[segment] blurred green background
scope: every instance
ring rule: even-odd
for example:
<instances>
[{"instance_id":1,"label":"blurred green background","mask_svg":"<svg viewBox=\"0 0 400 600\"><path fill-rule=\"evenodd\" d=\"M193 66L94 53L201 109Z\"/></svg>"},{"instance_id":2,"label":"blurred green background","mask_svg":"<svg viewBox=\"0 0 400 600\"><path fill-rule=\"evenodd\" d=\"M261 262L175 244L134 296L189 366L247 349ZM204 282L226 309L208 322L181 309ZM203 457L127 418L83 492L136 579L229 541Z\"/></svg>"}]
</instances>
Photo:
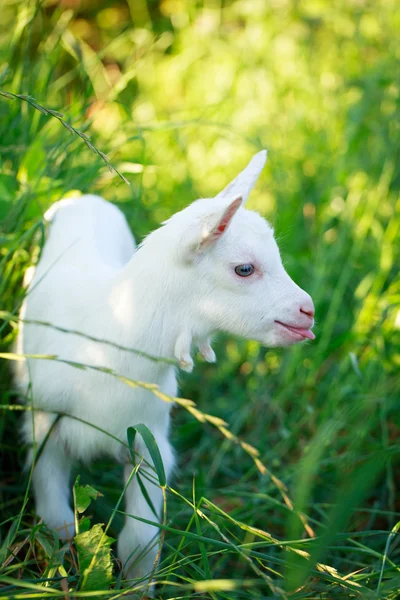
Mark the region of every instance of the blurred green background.
<instances>
[{"instance_id":1,"label":"blurred green background","mask_svg":"<svg viewBox=\"0 0 400 600\"><path fill-rule=\"evenodd\" d=\"M0 310L16 313L23 297L22 280L25 269L37 260L41 243L40 220L48 205L66 195L95 191L122 208L138 241L162 221L197 198L216 195L262 147L270 151L267 166L247 205L272 221L288 272L313 297L316 307L315 342L286 350L266 350L257 344L221 337L216 345L218 365L206 365L199 360L193 374L181 377L181 395L195 400L202 411L224 418L234 433L257 448L268 473L262 476L248 455L210 426L200 423L183 409L175 410L172 436L180 469L170 485L182 495L169 494L169 532L166 537L160 579L168 581L157 589L161 597L260 598L396 598L400 587L399 534L388 535L400 520L399 485L400 283L399 279L400 203L400 10L397 0L199 0L61 1L37 2L2 0L0 37L0 125ZM48 576L52 553L35 539L32 503L28 503L11 541L6 536L24 501L27 477L21 474L24 452L21 446L8 360L1 362L1 475L0 502L3 575L36 582ZM117 498L118 467L99 465L79 471L106 496L98 501L97 518L104 521ZM1 327L1 351L10 350L17 329L6 316ZM84 135L130 183L130 187L85 143ZM73 590L78 573L67 554L62 560ZM215 591L199 592L195 583L214 580ZM14 593L17 585L0 589L0 597ZM274 540L259 536L250 526L267 531ZM309 560L296 554L296 548L310 552ZM47 582L47 589L61 590L59 582ZM201 507L204 519L183 498ZM192 531L191 539L179 532Z\"/></svg>"}]
</instances>

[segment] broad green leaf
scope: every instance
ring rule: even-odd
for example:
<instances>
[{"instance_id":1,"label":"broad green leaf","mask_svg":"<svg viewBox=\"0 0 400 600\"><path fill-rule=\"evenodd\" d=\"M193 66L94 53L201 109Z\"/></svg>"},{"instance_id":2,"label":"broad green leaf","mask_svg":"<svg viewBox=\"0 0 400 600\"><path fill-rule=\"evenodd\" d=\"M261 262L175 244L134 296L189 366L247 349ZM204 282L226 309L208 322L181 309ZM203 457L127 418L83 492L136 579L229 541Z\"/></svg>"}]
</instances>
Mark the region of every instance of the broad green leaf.
<instances>
[{"instance_id":1,"label":"broad green leaf","mask_svg":"<svg viewBox=\"0 0 400 600\"><path fill-rule=\"evenodd\" d=\"M80 478L78 475L73 489L74 495L75 510L79 513L83 513L89 506L92 500L97 498L102 495L102 494L89 485L81 486L79 482Z\"/></svg>"},{"instance_id":2,"label":"broad green leaf","mask_svg":"<svg viewBox=\"0 0 400 600\"><path fill-rule=\"evenodd\" d=\"M114 539L106 535L101 524L96 524L88 531L81 533L75 537L74 541L78 554L79 568L81 575L81 582L79 587L81 591L94 591L104 589L109 585L112 579L112 570L111 545Z\"/></svg>"}]
</instances>

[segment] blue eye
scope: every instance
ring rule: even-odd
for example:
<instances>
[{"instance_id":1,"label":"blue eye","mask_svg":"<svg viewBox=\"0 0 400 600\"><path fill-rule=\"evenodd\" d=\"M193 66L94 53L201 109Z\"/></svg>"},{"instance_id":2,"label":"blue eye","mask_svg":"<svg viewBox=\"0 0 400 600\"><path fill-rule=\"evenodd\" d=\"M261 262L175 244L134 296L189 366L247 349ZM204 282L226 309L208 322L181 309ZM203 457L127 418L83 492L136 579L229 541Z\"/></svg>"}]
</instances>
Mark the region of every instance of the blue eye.
<instances>
[{"instance_id":1,"label":"blue eye","mask_svg":"<svg viewBox=\"0 0 400 600\"><path fill-rule=\"evenodd\" d=\"M236 274L241 277L247 277L253 274L255 269L253 265L251 264L245 264L241 265L238 265L235 269Z\"/></svg>"}]
</instances>

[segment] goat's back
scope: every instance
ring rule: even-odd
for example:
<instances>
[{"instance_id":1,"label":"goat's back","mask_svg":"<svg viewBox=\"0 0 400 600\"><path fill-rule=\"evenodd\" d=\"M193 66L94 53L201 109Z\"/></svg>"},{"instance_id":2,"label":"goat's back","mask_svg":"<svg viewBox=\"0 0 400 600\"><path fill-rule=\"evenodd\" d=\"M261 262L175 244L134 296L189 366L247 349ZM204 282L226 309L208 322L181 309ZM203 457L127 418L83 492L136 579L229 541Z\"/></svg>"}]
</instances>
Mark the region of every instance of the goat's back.
<instances>
[{"instance_id":1,"label":"goat's back","mask_svg":"<svg viewBox=\"0 0 400 600\"><path fill-rule=\"evenodd\" d=\"M79 198L69 199L64 199L52 205L45 215L46 221L50 223L47 241L40 262L42 267L47 262L56 260L68 264L88 265L92 268L101 268L102 265L117 268L122 267L132 256L134 249L134 241L124 216L118 208L98 196L92 195L85 195Z\"/></svg>"},{"instance_id":2,"label":"goat's back","mask_svg":"<svg viewBox=\"0 0 400 600\"><path fill-rule=\"evenodd\" d=\"M88 195L73 199L64 199L51 206L45 216L49 226L44 247L21 312L23 318L50 322L65 328L78 330L102 337L98 332L97 313L107 302L107 285L130 259L134 252L134 240L123 215L119 209L97 196ZM18 351L22 353L49 353L62 354L71 360L76 355L76 348L83 348L82 339L55 333L52 329L28 325L20 328L17 344ZM26 382L26 373L22 367L16 374L17 381ZM32 364L32 370L43 370L42 360ZM105 335L109 318L103 325L101 333Z\"/></svg>"}]
</instances>

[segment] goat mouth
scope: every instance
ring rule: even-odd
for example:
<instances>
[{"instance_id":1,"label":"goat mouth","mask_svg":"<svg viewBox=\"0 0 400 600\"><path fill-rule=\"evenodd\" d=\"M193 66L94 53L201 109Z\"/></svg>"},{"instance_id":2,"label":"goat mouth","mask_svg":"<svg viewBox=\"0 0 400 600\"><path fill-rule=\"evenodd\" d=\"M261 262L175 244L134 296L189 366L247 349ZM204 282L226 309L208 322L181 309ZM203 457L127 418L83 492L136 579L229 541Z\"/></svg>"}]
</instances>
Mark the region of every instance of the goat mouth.
<instances>
[{"instance_id":1,"label":"goat mouth","mask_svg":"<svg viewBox=\"0 0 400 600\"><path fill-rule=\"evenodd\" d=\"M307 339L314 340L315 336L313 332L309 329L301 328L286 324L276 320L275 322L279 325L283 327L287 330L293 333L301 339Z\"/></svg>"}]
</instances>

